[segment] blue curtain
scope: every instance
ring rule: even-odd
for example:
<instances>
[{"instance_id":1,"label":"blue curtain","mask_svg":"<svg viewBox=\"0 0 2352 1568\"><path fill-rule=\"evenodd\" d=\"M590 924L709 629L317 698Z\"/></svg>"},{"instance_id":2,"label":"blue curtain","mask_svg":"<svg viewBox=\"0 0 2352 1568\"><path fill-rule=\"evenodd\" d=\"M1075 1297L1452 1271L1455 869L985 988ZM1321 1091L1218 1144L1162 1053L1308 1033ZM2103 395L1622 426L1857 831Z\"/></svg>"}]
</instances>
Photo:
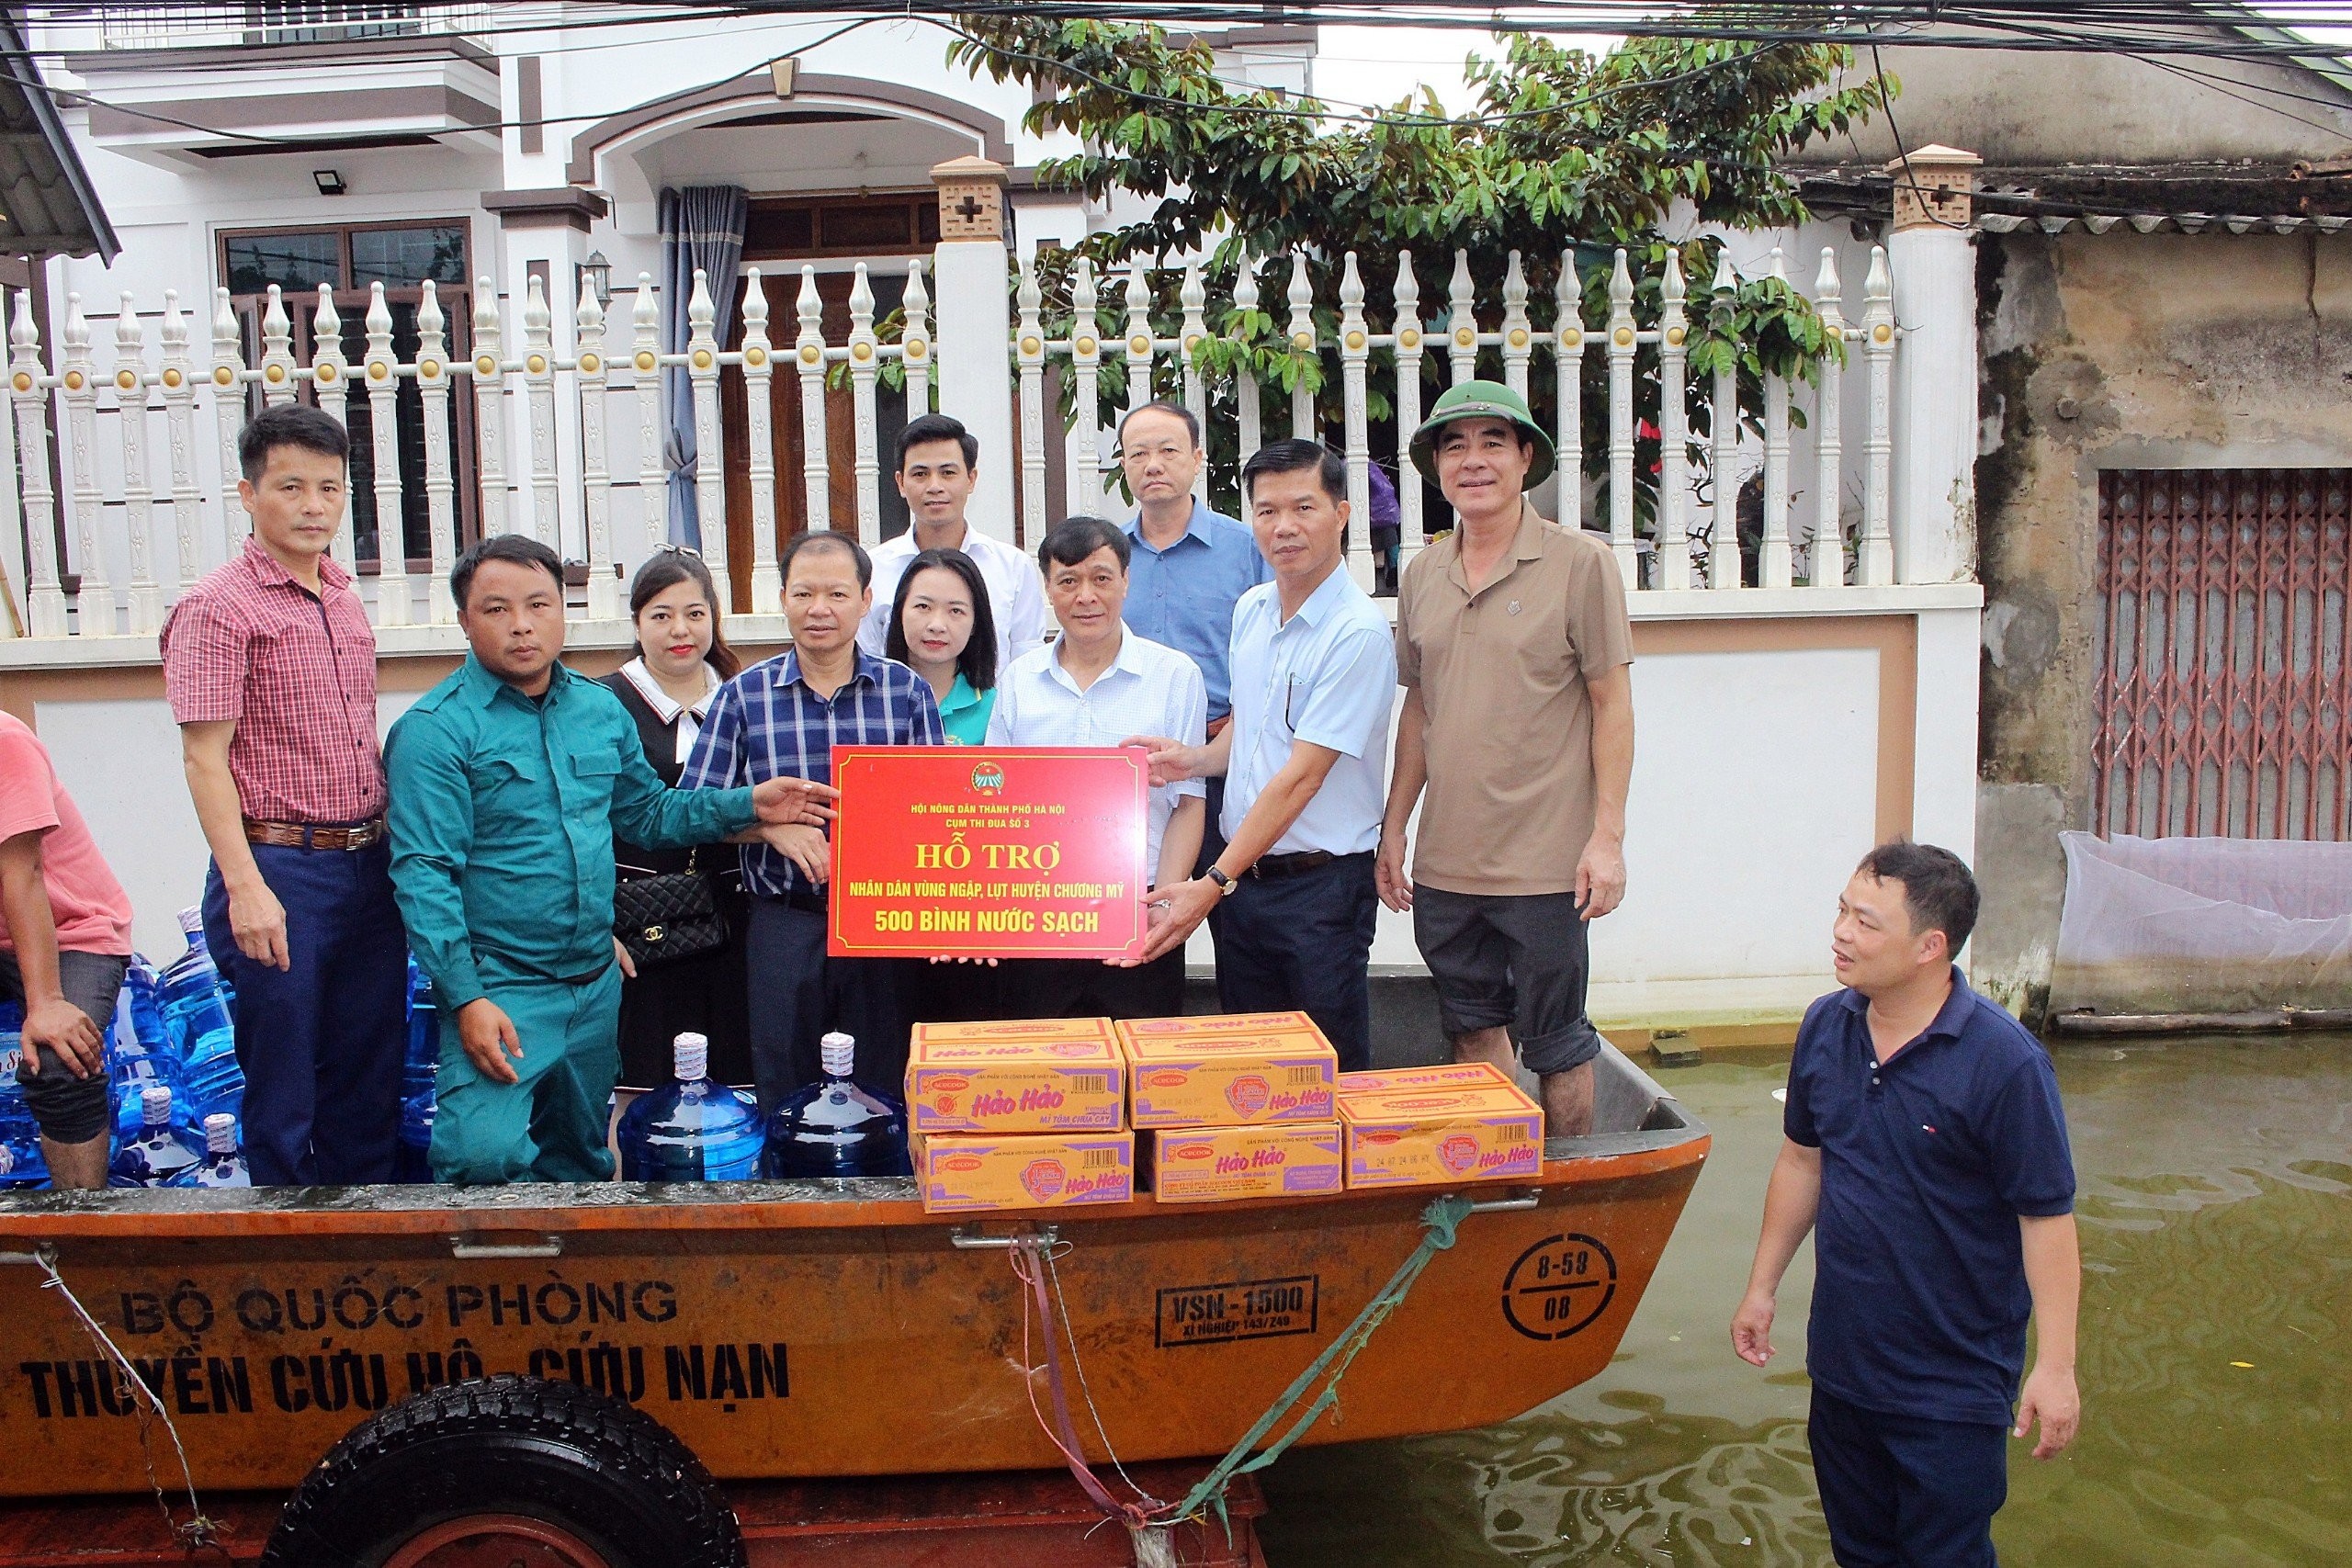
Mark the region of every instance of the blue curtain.
<instances>
[{"instance_id":1,"label":"blue curtain","mask_svg":"<svg viewBox=\"0 0 2352 1568\"><path fill-rule=\"evenodd\" d=\"M695 270L705 271L716 310L713 332L723 348L731 331L748 213L747 191L734 185L662 189L659 196L659 227L662 246L661 343L664 354L684 354L692 326L688 315ZM670 541L701 548L702 536L695 495L698 464L691 379L685 367L671 367L662 371L666 437L664 454L668 478L668 529Z\"/></svg>"}]
</instances>

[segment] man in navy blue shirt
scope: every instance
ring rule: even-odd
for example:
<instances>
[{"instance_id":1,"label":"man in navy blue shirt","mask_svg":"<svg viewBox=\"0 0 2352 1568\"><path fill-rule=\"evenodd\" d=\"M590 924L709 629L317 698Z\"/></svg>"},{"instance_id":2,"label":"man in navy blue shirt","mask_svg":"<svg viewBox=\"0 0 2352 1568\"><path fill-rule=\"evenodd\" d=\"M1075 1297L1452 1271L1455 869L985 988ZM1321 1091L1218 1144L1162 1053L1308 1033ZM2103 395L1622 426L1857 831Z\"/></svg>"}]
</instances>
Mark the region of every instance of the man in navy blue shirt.
<instances>
[{"instance_id":1,"label":"man in navy blue shirt","mask_svg":"<svg viewBox=\"0 0 2352 1568\"><path fill-rule=\"evenodd\" d=\"M1762 1229L1745 1296L1730 1325L1736 1352L1759 1368L1769 1360L1777 1287L1808 1229L1815 1233L1815 1286L1808 1333L1811 1450L1834 1551L1842 1568L1980 1568L1996 1563L1989 1522L2007 1496L2006 1437L2024 1437L2039 1419L2035 1458L2050 1459L2072 1441L2080 1417L2074 1367L2080 1278L2070 1151L2054 1074L2045 1050L1999 1007L1973 994L1951 961L1974 925L1978 893L1967 867L1948 850L1897 841L1867 854L1840 898L1832 956L1844 988L1812 1006L1800 1031L1787 1088L1783 1144L1768 1187ZM2036 1364L2018 1393L2029 1319L2038 1331Z\"/></svg>"}]
</instances>

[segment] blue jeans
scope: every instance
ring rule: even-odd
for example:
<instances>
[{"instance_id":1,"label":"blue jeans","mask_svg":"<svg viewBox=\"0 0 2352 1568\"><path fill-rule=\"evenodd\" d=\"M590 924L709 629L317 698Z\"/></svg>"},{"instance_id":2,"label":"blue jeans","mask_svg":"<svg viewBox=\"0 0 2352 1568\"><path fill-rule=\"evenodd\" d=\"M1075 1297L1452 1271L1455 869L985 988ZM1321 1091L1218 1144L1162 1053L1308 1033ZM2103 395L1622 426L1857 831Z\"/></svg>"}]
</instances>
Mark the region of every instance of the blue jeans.
<instances>
[{"instance_id":1,"label":"blue jeans","mask_svg":"<svg viewBox=\"0 0 2352 1568\"><path fill-rule=\"evenodd\" d=\"M1267 880L1247 874L1219 905L1220 921L1215 943L1219 1005L1227 1013L1306 1010L1336 1048L1341 1071L1363 1071L1371 1066L1368 963L1378 908L1372 852L1343 856L1297 875Z\"/></svg>"},{"instance_id":2,"label":"blue jeans","mask_svg":"<svg viewBox=\"0 0 2352 1568\"><path fill-rule=\"evenodd\" d=\"M1989 1522L2007 1498L2007 1427L1997 1425L1941 1421L1869 1411L1815 1388L1813 1392L1808 1433L1818 1486L1837 1562L1843 1568L1996 1568Z\"/></svg>"},{"instance_id":3,"label":"blue jeans","mask_svg":"<svg viewBox=\"0 0 2352 1568\"><path fill-rule=\"evenodd\" d=\"M390 847L380 844L355 852L253 845L263 879L286 910L289 970L243 957L230 928L227 896L216 863L208 873L202 906L206 938L212 958L236 991L235 1043L247 1085L241 1111L247 1163L255 1186L371 1183L391 1181L398 1140L405 1018L407 946L389 874Z\"/></svg>"}]
</instances>

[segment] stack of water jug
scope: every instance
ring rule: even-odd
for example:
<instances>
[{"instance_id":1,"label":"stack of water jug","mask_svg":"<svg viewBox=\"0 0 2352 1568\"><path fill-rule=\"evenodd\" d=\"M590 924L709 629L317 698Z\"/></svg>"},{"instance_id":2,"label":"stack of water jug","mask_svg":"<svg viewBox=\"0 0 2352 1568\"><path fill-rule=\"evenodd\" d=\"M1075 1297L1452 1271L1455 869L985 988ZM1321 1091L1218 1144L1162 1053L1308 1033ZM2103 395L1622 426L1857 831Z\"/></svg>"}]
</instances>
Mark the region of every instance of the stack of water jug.
<instances>
[{"instance_id":1,"label":"stack of water jug","mask_svg":"<svg viewBox=\"0 0 2352 1568\"><path fill-rule=\"evenodd\" d=\"M187 948L159 975L145 958L133 954L104 1042L113 1114L112 1186L246 1186L238 1124L245 1084L233 1044L234 996L207 950L199 909L189 908L179 916ZM0 1187L40 1187L49 1179L39 1134L15 1076L21 1051L21 1011L11 1005L0 1010Z\"/></svg>"},{"instance_id":2,"label":"stack of water jug","mask_svg":"<svg viewBox=\"0 0 2352 1568\"><path fill-rule=\"evenodd\" d=\"M763 1122L756 1102L749 1093L710 1080L707 1073L707 1040L698 1033L678 1035L674 1046L673 1082L636 1098L620 1118L617 1134L623 1179L650 1181L699 1181L910 1175L904 1110L897 1100L854 1082L854 1043L848 1034L829 1033L821 1041L822 1078L788 1095Z\"/></svg>"}]
</instances>

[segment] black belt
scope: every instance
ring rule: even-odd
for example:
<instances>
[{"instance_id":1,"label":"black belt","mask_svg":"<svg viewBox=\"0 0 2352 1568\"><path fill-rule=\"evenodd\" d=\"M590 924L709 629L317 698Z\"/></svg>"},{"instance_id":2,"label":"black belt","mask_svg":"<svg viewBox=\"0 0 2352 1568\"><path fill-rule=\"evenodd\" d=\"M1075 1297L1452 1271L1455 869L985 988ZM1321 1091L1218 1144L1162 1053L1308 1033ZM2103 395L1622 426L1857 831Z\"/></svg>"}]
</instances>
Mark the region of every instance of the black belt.
<instances>
[{"instance_id":1,"label":"black belt","mask_svg":"<svg viewBox=\"0 0 2352 1568\"><path fill-rule=\"evenodd\" d=\"M829 914L829 902L825 895L797 890L779 895L763 893L757 896L763 900L777 903L797 910L822 915Z\"/></svg>"},{"instance_id":2,"label":"black belt","mask_svg":"<svg viewBox=\"0 0 2352 1568\"><path fill-rule=\"evenodd\" d=\"M1267 880L1280 879L1297 876L1330 864L1341 858L1329 852L1315 851L1276 855L1261 855L1243 874Z\"/></svg>"}]
</instances>

